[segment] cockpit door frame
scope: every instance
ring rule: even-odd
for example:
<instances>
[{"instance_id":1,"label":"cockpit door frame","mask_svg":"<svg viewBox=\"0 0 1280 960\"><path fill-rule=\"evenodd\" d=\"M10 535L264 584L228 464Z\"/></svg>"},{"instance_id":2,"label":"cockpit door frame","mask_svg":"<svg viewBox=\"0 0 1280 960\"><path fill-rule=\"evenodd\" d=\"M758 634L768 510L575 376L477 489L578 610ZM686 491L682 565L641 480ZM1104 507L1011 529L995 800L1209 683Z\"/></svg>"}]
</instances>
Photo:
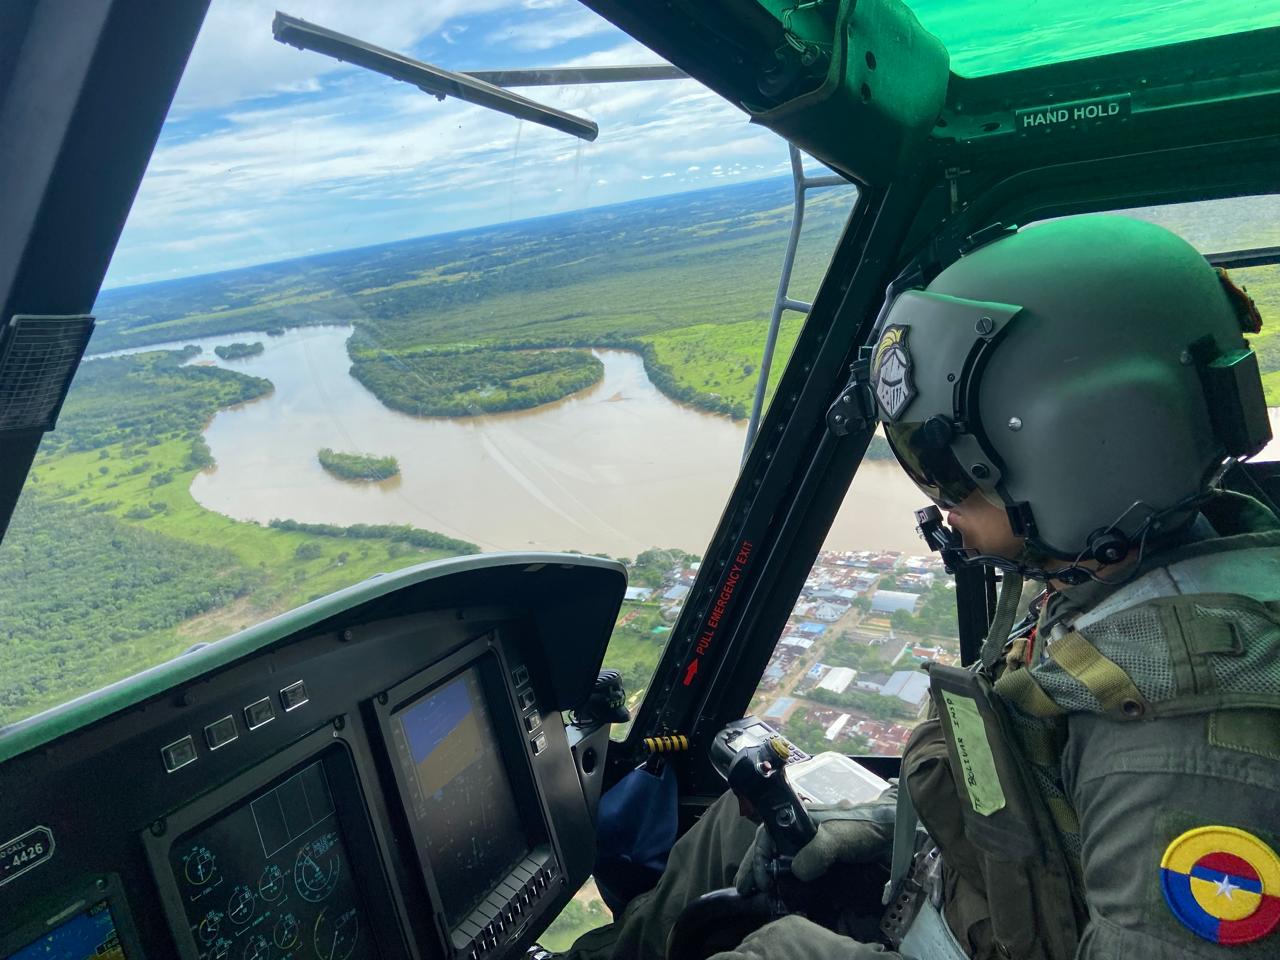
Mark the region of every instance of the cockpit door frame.
<instances>
[{"instance_id":1,"label":"cockpit door frame","mask_svg":"<svg viewBox=\"0 0 1280 960\"><path fill-rule=\"evenodd\" d=\"M160 4L143 0L7 0L0 10L0 131L0 275L0 324L17 315L76 316L90 313L205 14L209 0L174 0ZM0 538L43 434L8 440L0 454Z\"/></svg>"}]
</instances>

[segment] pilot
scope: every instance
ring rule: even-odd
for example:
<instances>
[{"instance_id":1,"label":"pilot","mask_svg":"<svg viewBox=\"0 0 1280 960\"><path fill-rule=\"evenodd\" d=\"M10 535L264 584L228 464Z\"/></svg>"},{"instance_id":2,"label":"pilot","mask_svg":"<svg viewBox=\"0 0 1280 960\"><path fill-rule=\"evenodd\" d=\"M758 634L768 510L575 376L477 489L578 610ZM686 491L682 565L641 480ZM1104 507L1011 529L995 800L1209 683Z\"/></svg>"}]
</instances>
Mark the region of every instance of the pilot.
<instances>
[{"instance_id":1,"label":"pilot","mask_svg":"<svg viewBox=\"0 0 1280 960\"><path fill-rule=\"evenodd\" d=\"M1261 319L1249 298L1183 240L1156 225L1113 215L1060 219L1009 234L965 254L926 287L898 295L878 331L867 384L895 455L917 485L945 511L962 559L1002 570L1002 596L980 661L947 689L931 670L934 706L905 749L899 788L875 803L817 809L818 833L791 865L798 878L820 881L834 863L884 864L896 846L887 933L854 939L793 914L767 924L715 960L856 960L863 957L957 958L1280 957L1280 521L1261 501L1222 489L1223 465L1259 449L1269 437L1258 370L1243 335L1258 332ZM767 887L771 845L725 796L676 844L663 877L612 925L579 938L572 958L661 958L675 917L700 894L734 883L746 894ZM1010 636L1013 601L1025 577L1046 585L1038 614Z\"/></svg>"}]
</instances>

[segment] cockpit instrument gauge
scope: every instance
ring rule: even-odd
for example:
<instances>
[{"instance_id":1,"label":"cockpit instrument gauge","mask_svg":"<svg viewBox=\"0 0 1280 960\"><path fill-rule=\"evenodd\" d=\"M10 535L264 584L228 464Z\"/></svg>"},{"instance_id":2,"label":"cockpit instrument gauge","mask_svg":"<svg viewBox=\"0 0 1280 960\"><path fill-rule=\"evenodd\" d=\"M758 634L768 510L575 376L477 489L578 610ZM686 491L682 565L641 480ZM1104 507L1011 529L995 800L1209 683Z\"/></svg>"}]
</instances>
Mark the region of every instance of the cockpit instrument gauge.
<instances>
[{"instance_id":1,"label":"cockpit instrument gauge","mask_svg":"<svg viewBox=\"0 0 1280 960\"><path fill-rule=\"evenodd\" d=\"M293 913L286 913L277 920L273 930L273 941L278 948L286 950L298 944L300 932L300 923Z\"/></svg>"},{"instance_id":2,"label":"cockpit instrument gauge","mask_svg":"<svg viewBox=\"0 0 1280 960\"><path fill-rule=\"evenodd\" d=\"M220 931L224 917L223 913L219 911L210 911L200 921L198 927L198 935L205 944L213 943L217 938Z\"/></svg>"},{"instance_id":3,"label":"cockpit instrument gauge","mask_svg":"<svg viewBox=\"0 0 1280 960\"><path fill-rule=\"evenodd\" d=\"M343 909L330 906L323 909L317 917L314 927L314 944L317 955L321 960L347 960L355 949L359 936L359 919L357 911L351 908Z\"/></svg>"},{"instance_id":4,"label":"cockpit instrument gauge","mask_svg":"<svg viewBox=\"0 0 1280 960\"><path fill-rule=\"evenodd\" d=\"M303 845L296 854L294 868L294 881L299 894L302 898L311 902L318 902L331 894L337 884L341 868L338 834L330 831Z\"/></svg>"},{"instance_id":5,"label":"cockpit instrument gauge","mask_svg":"<svg viewBox=\"0 0 1280 960\"><path fill-rule=\"evenodd\" d=\"M183 857L184 871L184 877L190 883L197 886L203 886L213 880L217 872L216 859L213 853L204 846L196 845Z\"/></svg>"},{"instance_id":6,"label":"cockpit instrument gauge","mask_svg":"<svg viewBox=\"0 0 1280 960\"><path fill-rule=\"evenodd\" d=\"M246 942L242 953L242 960L268 960L271 954L270 942L262 934L255 934Z\"/></svg>"},{"instance_id":7,"label":"cockpit instrument gauge","mask_svg":"<svg viewBox=\"0 0 1280 960\"><path fill-rule=\"evenodd\" d=\"M280 867L270 864L263 869L258 881L258 894L266 902L270 903L278 900L285 890L285 880L283 872Z\"/></svg>"},{"instance_id":8,"label":"cockpit instrument gauge","mask_svg":"<svg viewBox=\"0 0 1280 960\"><path fill-rule=\"evenodd\" d=\"M255 895L249 886L242 884L235 887L229 899L227 909L227 915L236 925L243 925L251 919L255 910Z\"/></svg>"},{"instance_id":9,"label":"cockpit instrument gauge","mask_svg":"<svg viewBox=\"0 0 1280 960\"><path fill-rule=\"evenodd\" d=\"M232 942L226 938L219 938L213 945L207 956L209 960L229 960L232 950Z\"/></svg>"}]
</instances>

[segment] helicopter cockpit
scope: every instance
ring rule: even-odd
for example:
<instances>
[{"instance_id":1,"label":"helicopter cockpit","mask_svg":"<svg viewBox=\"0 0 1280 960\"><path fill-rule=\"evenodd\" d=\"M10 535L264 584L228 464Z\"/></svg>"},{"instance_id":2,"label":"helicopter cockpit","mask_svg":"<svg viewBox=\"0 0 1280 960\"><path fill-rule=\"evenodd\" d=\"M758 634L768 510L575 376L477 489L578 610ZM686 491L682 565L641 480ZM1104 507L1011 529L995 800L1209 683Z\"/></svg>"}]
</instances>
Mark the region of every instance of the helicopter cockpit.
<instances>
[{"instance_id":1,"label":"helicopter cockpit","mask_svg":"<svg viewBox=\"0 0 1280 960\"><path fill-rule=\"evenodd\" d=\"M997 570L948 563L946 535L906 479L877 472L892 456L858 390L887 303L996 237L1073 213L1122 212L1169 226L1250 291L1265 322L1251 343L1268 406L1237 411L1252 439L1279 423L1280 312L1280 13L1269 4L1009 4L999 0L604 0L393 5L380 15L313 1L286 12L239 0L17 0L0 11L0 467L0 737L0 960L499 959L567 948L574 935L608 920L594 883L615 909L655 881L671 845L729 788L791 827L791 804L878 794L899 772L899 752L929 705L921 664L971 665L998 617ZM1280 468L1275 444L1225 466L1220 482L1276 509ZM723 900L681 922L670 957L709 956L730 921ZM737 762L771 748L793 773L782 801ZM515 117L510 150L481 122L490 109ZM257 216L297 216L274 235ZM620 164L634 190L608 182Z\"/></svg>"}]
</instances>

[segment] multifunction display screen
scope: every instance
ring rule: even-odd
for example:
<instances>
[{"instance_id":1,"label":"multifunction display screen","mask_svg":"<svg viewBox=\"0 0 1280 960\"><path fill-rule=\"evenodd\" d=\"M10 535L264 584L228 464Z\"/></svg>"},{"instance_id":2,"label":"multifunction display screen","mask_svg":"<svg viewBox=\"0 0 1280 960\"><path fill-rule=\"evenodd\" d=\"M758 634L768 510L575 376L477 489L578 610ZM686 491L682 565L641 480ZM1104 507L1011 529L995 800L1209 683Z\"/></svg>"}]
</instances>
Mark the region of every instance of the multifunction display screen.
<instances>
[{"instance_id":1,"label":"multifunction display screen","mask_svg":"<svg viewBox=\"0 0 1280 960\"><path fill-rule=\"evenodd\" d=\"M62 922L59 926L6 957L5 960L125 960L126 956L120 943L115 921L107 903L102 901Z\"/></svg>"},{"instance_id":2,"label":"multifunction display screen","mask_svg":"<svg viewBox=\"0 0 1280 960\"><path fill-rule=\"evenodd\" d=\"M483 689L479 669L473 666L395 713L391 727L412 808L415 840L434 873L448 925L452 927L465 918L530 850Z\"/></svg>"},{"instance_id":3,"label":"multifunction display screen","mask_svg":"<svg viewBox=\"0 0 1280 960\"><path fill-rule=\"evenodd\" d=\"M376 950L338 819L323 762L316 760L183 839L172 848L171 859L190 929L202 960L285 960L317 957L321 960L364 960L377 957Z\"/></svg>"}]
</instances>

